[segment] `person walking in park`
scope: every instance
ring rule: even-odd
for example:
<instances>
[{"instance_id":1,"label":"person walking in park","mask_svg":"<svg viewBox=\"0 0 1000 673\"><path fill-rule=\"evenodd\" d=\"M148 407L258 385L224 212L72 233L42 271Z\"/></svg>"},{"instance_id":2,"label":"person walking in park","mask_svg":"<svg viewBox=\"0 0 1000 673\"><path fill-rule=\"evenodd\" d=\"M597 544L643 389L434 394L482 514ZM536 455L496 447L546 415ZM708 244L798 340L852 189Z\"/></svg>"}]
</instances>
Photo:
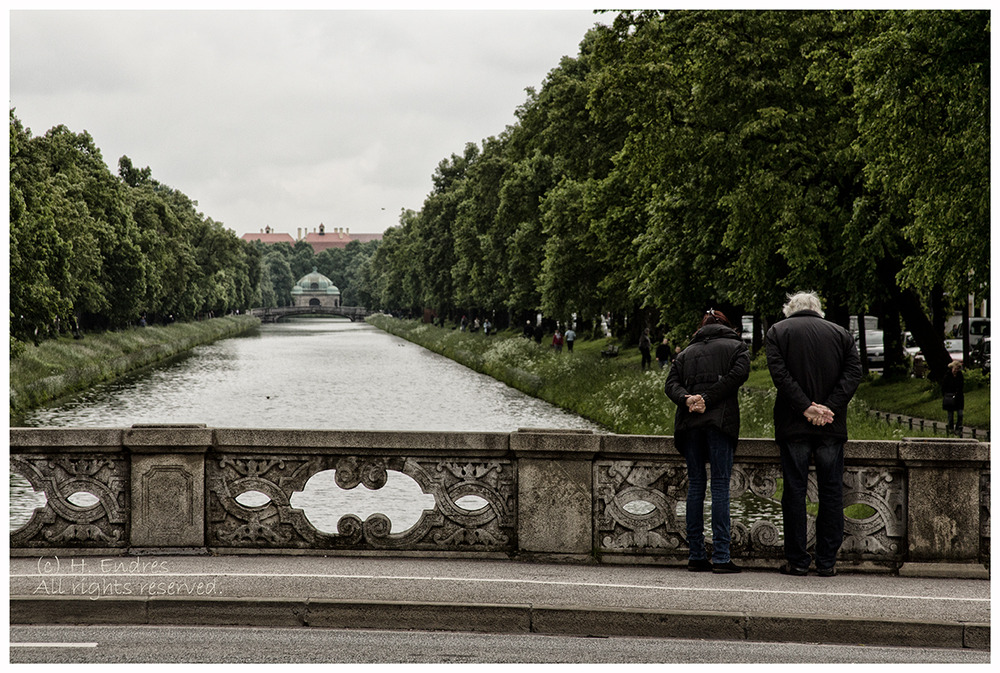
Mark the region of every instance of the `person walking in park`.
<instances>
[{"instance_id":1,"label":"person walking in park","mask_svg":"<svg viewBox=\"0 0 1000 673\"><path fill-rule=\"evenodd\" d=\"M557 327L553 335L552 342L552 346L556 353L561 353L563 344L563 336Z\"/></svg>"},{"instance_id":2,"label":"person walking in park","mask_svg":"<svg viewBox=\"0 0 1000 673\"><path fill-rule=\"evenodd\" d=\"M862 378L861 362L855 342L846 329L825 319L820 298L813 292L800 292L789 296L783 310L785 318L772 326L766 334L766 353L768 368L777 391L774 407L775 437L779 447L783 479L782 504L786 563L779 569L782 574L802 576L807 574L812 560L807 550L807 521L806 500L809 465L811 458L815 464L819 503L816 525L815 563L816 573L824 577L834 576L837 553L843 541L844 524L843 501L844 446L848 437L846 417L847 407Z\"/></svg>"},{"instance_id":3,"label":"person walking in park","mask_svg":"<svg viewBox=\"0 0 1000 673\"><path fill-rule=\"evenodd\" d=\"M568 352L572 353L574 344L576 337L576 332L570 327L565 331L564 338L566 347Z\"/></svg>"},{"instance_id":4,"label":"person walking in park","mask_svg":"<svg viewBox=\"0 0 1000 673\"><path fill-rule=\"evenodd\" d=\"M671 352L666 335L664 336L661 343L657 347L655 353L655 357L659 364L661 369L666 368L671 360Z\"/></svg>"},{"instance_id":5,"label":"person walking in park","mask_svg":"<svg viewBox=\"0 0 1000 673\"><path fill-rule=\"evenodd\" d=\"M942 407L947 413L947 419L946 434L956 433L960 436L963 423L964 407L964 377L962 373L962 361L954 360L948 364L948 371L943 378L941 383L942 397ZM954 421L957 413L957 426Z\"/></svg>"},{"instance_id":6,"label":"person walking in park","mask_svg":"<svg viewBox=\"0 0 1000 673\"><path fill-rule=\"evenodd\" d=\"M689 484L686 503L686 530L689 553L688 570L698 572L737 573L741 570L730 558L731 527L729 490L734 454L739 435L740 419L737 392L749 376L750 360L748 348L723 313L711 309L703 316L700 327L693 337L690 345L679 354L670 370L665 383L665 393L677 406L674 435L676 448L686 459ZM707 484L705 463L710 465L711 493L712 554L709 562L704 535L704 501Z\"/></svg>"},{"instance_id":7,"label":"person walking in park","mask_svg":"<svg viewBox=\"0 0 1000 673\"><path fill-rule=\"evenodd\" d=\"M649 328L645 328L639 340L638 347L641 354L641 369L644 370L651 365L651 347L652 347Z\"/></svg>"}]
</instances>

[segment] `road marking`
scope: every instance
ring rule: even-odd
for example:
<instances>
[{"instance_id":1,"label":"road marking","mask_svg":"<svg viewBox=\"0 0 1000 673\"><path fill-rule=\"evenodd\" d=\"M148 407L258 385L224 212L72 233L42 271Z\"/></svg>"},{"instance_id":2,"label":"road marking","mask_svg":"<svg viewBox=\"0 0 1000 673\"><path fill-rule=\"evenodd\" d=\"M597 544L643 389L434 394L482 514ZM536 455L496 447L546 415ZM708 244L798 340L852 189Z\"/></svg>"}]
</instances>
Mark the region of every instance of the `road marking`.
<instances>
[{"instance_id":1,"label":"road marking","mask_svg":"<svg viewBox=\"0 0 1000 673\"><path fill-rule=\"evenodd\" d=\"M96 642L92 643L58 643L54 642L36 643L15 643L11 642L8 646L13 647L50 648L95 648L99 645Z\"/></svg>"},{"instance_id":2,"label":"road marking","mask_svg":"<svg viewBox=\"0 0 1000 673\"><path fill-rule=\"evenodd\" d=\"M509 584L530 584L544 586L558 586L605 589L629 589L678 592L707 592L742 594L770 594L774 595L873 598L880 599L990 603L990 598L913 595L791 590L778 590L747 588L703 587L651 585L545 580L499 578L481 578L374 575L347 574L279 573L131 573L127 577L152 577L156 578L177 577L257 578L298 579L393 580L432 582L453 582ZM54 573L45 575L33 574L11 574L10 578L69 577L82 577L105 580L124 575Z\"/></svg>"}]
</instances>

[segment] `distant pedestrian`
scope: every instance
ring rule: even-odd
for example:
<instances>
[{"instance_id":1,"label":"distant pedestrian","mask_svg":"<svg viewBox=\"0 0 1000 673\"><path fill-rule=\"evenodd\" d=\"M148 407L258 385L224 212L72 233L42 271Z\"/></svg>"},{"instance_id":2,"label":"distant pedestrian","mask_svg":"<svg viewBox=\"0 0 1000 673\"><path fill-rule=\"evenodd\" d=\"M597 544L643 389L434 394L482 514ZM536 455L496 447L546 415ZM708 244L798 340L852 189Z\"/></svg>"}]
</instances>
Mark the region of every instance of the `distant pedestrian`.
<instances>
[{"instance_id":1,"label":"distant pedestrian","mask_svg":"<svg viewBox=\"0 0 1000 673\"><path fill-rule=\"evenodd\" d=\"M644 370L651 365L651 345L650 332L649 328L645 328L639 340L638 348L639 348L641 355L641 369Z\"/></svg>"},{"instance_id":2,"label":"distant pedestrian","mask_svg":"<svg viewBox=\"0 0 1000 673\"><path fill-rule=\"evenodd\" d=\"M572 352L576 336L575 332L572 328L568 328L564 334L565 344L568 352Z\"/></svg>"},{"instance_id":3,"label":"distant pedestrian","mask_svg":"<svg viewBox=\"0 0 1000 673\"><path fill-rule=\"evenodd\" d=\"M492 324L490 320L486 319L483 326L485 336L490 336L492 328Z\"/></svg>"},{"instance_id":4,"label":"distant pedestrian","mask_svg":"<svg viewBox=\"0 0 1000 673\"><path fill-rule=\"evenodd\" d=\"M844 537L843 489L844 445L848 438L846 417L847 407L861 380L862 372L858 350L852 337L844 328L825 319L820 300L814 293L801 292L790 296L782 311L786 317L772 326L766 334L766 351L768 367L777 392L774 408L775 439L779 446L783 478L782 504L786 563L779 569L784 575L807 575L812 559L806 548L808 539L806 502L810 459L814 460L819 503L815 529L815 566L817 575L834 577L836 558Z\"/></svg>"},{"instance_id":5,"label":"distant pedestrian","mask_svg":"<svg viewBox=\"0 0 1000 673\"><path fill-rule=\"evenodd\" d=\"M738 441L740 425L738 390L750 375L749 349L721 311L710 310L704 316L689 346L679 354L666 379L664 392L677 405L674 434L676 448L687 459L688 487L686 506L686 530L689 549L688 570L693 571L711 571L717 573L738 573L741 569L731 560L730 482L735 449ZM709 562L704 535L704 502L707 484L706 463L710 466L711 496L712 556Z\"/></svg>"},{"instance_id":6,"label":"distant pedestrian","mask_svg":"<svg viewBox=\"0 0 1000 673\"><path fill-rule=\"evenodd\" d=\"M563 336L558 327L554 332L552 342L553 347L557 353L561 353L562 348L563 344Z\"/></svg>"},{"instance_id":7,"label":"distant pedestrian","mask_svg":"<svg viewBox=\"0 0 1000 673\"><path fill-rule=\"evenodd\" d=\"M671 359L670 353L671 353L667 338L668 337L664 336L661 343L657 347L655 353L655 357L659 364L661 369L666 368Z\"/></svg>"},{"instance_id":8,"label":"distant pedestrian","mask_svg":"<svg viewBox=\"0 0 1000 673\"><path fill-rule=\"evenodd\" d=\"M524 327L523 332L523 337L529 339L533 338L533 331L530 320L527 320Z\"/></svg>"},{"instance_id":9,"label":"distant pedestrian","mask_svg":"<svg viewBox=\"0 0 1000 673\"><path fill-rule=\"evenodd\" d=\"M956 432L960 437L963 424L964 406L964 377L962 371L962 361L954 360L948 364L948 371L943 378L941 383L942 397L942 407L947 413L947 420L946 433L950 434ZM957 413L957 426L954 421Z\"/></svg>"}]
</instances>

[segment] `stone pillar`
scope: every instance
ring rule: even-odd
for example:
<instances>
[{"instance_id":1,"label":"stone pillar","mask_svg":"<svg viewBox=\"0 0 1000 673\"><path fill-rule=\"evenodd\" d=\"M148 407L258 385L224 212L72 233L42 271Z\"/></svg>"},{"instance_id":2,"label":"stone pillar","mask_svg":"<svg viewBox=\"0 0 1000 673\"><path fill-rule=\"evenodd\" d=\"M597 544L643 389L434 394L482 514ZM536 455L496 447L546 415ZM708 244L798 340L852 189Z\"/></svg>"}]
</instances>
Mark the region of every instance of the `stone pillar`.
<instances>
[{"instance_id":1,"label":"stone pillar","mask_svg":"<svg viewBox=\"0 0 1000 673\"><path fill-rule=\"evenodd\" d=\"M130 546L134 548L188 548L205 546L205 455L212 442L212 431L201 425L136 425L125 431L123 444L131 455L131 509L132 513Z\"/></svg>"},{"instance_id":2,"label":"stone pillar","mask_svg":"<svg viewBox=\"0 0 1000 673\"><path fill-rule=\"evenodd\" d=\"M907 534L908 546L907 561L900 571L901 575L985 576L986 572L980 561L982 472L989 468L989 446L974 440L921 438L901 441L899 452L907 470Z\"/></svg>"},{"instance_id":3,"label":"stone pillar","mask_svg":"<svg viewBox=\"0 0 1000 673\"><path fill-rule=\"evenodd\" d=\"M530 555L557 555L575 560L591 559L593 550L593 458L600 448L600 436L585 433L542 430L522 430L511 435L510 446L518 461L518 552Z\"/></svg>"}]
</instances>

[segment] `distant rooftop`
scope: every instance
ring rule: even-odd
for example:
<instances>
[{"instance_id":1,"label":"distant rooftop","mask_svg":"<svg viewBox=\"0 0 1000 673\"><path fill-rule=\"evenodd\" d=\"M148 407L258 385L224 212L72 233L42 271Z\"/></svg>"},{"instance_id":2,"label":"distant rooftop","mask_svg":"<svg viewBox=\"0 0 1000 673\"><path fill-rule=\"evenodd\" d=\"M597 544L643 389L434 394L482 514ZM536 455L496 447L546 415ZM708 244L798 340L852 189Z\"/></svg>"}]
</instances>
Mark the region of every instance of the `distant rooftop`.
<instances>
[{"instance_id":1,"label":"distant rooftop","mask_svg":"<svg viewBox=\"0 0 1000 673\"><path fill-rule=\"evenodd\" d=\"M241 237L246 241L258 240L267 244L272 244L284 242L293 245L299 240L303 240L311 245L315 253L330 248L344 248L350 242L355 240L364 243L376 240L382 240L384 235L380 233L351 233L348 228L327 228L322 224L311 232L306 232L303 236L303 230L299 228L297 239L287 233L275 233L269 226L259 233L251 233L245 234Z\"/></svg>"}]
</instances>

